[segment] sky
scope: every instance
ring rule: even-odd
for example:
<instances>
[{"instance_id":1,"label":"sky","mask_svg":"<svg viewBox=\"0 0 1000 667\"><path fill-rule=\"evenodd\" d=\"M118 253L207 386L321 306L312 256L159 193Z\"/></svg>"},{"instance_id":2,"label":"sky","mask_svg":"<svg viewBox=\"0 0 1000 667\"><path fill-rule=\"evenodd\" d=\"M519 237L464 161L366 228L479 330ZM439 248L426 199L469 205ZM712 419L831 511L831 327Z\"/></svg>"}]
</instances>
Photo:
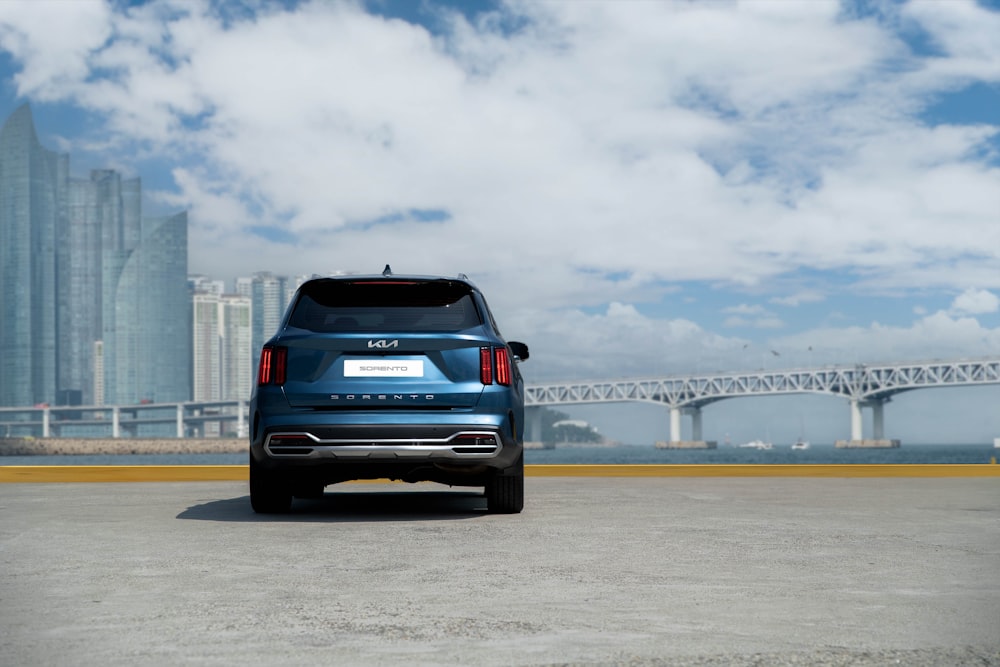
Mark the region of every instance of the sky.
<instances>
[{"instance_id":1,"label":"sky","mask_svg":"<svg viewBox=\"0 0 1000 667\"><path fill-rule=\"evenodd\" d=\"M228 281L263 270L281 274L378 273L387 262L396 273L467 275L484 290L506 338L528 342L533 356L521 367L529 383L847 364L1000 357L1000 21L1000 2L968 0L510 1L202 2L191 0L140 2L0 1L0 118L29 102L42 144L71 155L74 174L107 167L142 179L147 215L189 211L189 271ZM1000 387L911 391L886 407L886 434L910 442L989 442L1000 435ZM842 398L802 397L724 401L705 409L704 432L710 438L794 440L801 430L818 441L849 437L849 410ZM661 405L565 408L616 440L641 443L664 439L669 419Z\"/></svg>"}]
</instances>

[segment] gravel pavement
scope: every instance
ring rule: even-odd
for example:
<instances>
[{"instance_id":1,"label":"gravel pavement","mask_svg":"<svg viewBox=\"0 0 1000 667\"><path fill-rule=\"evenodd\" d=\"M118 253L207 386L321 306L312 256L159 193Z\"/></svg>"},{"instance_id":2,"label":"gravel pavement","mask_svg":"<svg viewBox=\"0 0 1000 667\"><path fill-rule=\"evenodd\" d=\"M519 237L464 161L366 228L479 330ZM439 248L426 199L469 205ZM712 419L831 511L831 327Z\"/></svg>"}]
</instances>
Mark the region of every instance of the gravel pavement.
<instances>
[{"instance_id":1,"label":"gravel pavement","mask_svg":"<svg viewBox=\"0 0 1000 667\"><path fill-rule=\"evenodd\" d=\"M321 500L296 501L294 514L268 518L252 514L244 482L0 484L0 665L79 665L647 665L1000 665L1000 484L997 479L629 478L527 478L525 512L510 516L486 514L482 493L433 485L349 484L329 487Z\"/></svg>"}]
</instances>

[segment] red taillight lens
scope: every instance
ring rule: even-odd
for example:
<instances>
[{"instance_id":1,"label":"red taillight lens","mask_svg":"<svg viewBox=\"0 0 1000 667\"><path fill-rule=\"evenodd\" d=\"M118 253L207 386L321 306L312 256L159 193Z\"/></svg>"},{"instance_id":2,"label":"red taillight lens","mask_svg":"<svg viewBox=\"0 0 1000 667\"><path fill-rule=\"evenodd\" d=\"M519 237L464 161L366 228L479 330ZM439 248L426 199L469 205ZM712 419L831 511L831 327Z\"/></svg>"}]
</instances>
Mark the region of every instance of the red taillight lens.
<instances>
[{"instance_id":1,"label":"red taillight lens","mask_svg":"<svg viewBox=\"0 0 1000 667\"><path fill-rule=\"evenodd\" d=\"M481 383L485 385L489 385L493 383L493 376L492 353L491 348L487 347L482 347L480 350L480 369Z\"/></svg>"},{"instance_id":2,"label":"red taillight lens","mask_svg":"<svg viewBox=\"0 0 1000 667\"><path fill-rule=\"evenodd\" d=\"M287 356L287 348L282 347L274 348L274 373L273 382L278 385L283 385L286 380Z\"/></svg>"},{"instance_id":3,"label":"red taillight lens","mask_svg":"<svg viewBox=\"0 0 1000 667\"><path fill-rule=\"evenodd\" d=\"M273 384L279 385L284 384L286 377L287 349L283 347L264 347L261 352L260 362L258 372L258 385Z\"/></svg>"},{"instance_id":4,"label":"red taillight lens","mask_svg":"<svg viewBox=\"0 0 1000 667\"><path fill-rule=\"evenodd\" d=\"M258 369L258 385L263 385L269 383L271 375L272 352L272 348L264 347L261 352L260 361Z\"/></svg>"},{"instance_id":5,"label":"red taillight lens","mask_svg":"<svg viewBox=\"0 0 1000 667\"><path fill-rule=\"evenodd\" d=\"M511 360L508 348L504 347L500 348L495 348L496 381L501 385L509 386L511 383Z\"/></svg>"}]
</instances>

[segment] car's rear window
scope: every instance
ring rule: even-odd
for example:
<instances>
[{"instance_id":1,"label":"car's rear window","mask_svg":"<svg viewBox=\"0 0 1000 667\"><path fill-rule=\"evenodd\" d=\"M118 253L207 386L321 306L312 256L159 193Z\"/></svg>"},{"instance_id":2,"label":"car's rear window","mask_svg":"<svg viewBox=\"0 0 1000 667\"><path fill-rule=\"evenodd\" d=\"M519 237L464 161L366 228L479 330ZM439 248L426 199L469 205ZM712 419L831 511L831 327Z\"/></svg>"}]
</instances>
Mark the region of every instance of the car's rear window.
<instances>
[{"instance_id":1,"label":"car's rear window","mask_svg":"<svg viewBox=\"0 0 1000 667\"><path fill-rule=\"evenodd\" d=\"M376 333L405 331L420 332L457 332L482 324L469 287L465 284L446 281L413 282L409 281L392 282L384 281L357 282L338 280L316 280L304 285L289 320L290 326L315 332L344 332L359 331Z\"/></svg>"}]
</instances>

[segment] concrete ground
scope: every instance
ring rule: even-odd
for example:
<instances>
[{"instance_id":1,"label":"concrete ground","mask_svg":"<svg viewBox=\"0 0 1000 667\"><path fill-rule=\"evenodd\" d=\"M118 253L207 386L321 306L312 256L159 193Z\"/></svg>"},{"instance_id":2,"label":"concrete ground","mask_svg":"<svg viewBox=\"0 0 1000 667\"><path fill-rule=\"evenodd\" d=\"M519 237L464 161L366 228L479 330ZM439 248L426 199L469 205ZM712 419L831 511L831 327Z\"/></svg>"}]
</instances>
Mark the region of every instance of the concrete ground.
<instances>
[{"instance_id":1,"label":"concrete ground","mask_svg":"<svg viewBox=\"0 0 1000 667\"><path fill-rule=\"evenodd\" d=\"M0 484L0 664L12 665L663 665L1000 665L1000 480L988 479L638 478L530 478L526 480L526 509L520 516L487 515L481 493L432 485L354 484L329 487L323 500L297 501L292 515L265 518L252 513L243 482Z\"/></svg>"}]
</instances>

